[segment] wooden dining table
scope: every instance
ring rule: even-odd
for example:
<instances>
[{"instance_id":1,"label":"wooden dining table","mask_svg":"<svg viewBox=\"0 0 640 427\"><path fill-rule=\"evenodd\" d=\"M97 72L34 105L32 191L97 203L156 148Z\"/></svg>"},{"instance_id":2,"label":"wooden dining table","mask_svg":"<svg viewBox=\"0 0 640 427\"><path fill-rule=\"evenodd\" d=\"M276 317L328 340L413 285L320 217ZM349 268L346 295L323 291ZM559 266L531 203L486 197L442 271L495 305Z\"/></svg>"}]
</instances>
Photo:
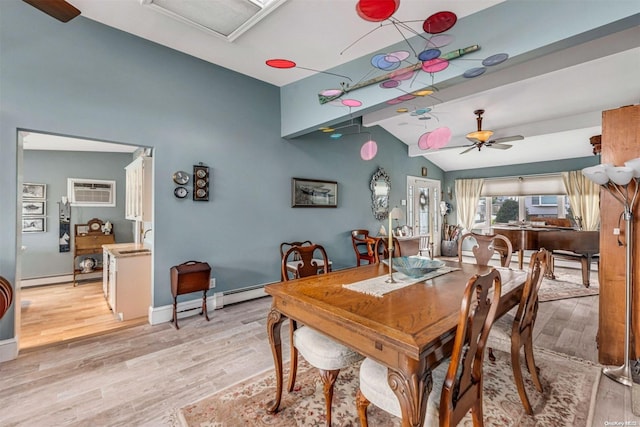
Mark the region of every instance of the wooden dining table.
<instances>
[{"instance_id":1,"label":"wooden dining table","mask_svg":"<svg viewBox=\"0 0 640 427\"><path fill-rule=\"evenodd\" d=\"M432 385L431 371L451 354L462 298L467 281L475 274L486 274L492 268L445 260L446 265L457 270L398 289L379 297L344 288L344 285L390 274L385 263L367 265L299 279L267 285L264 289L273 299L267 322L267 330L274 360L276 379L276 398L268 403L267 412L276 413L281 403L283 380L281 335L281 325L288 318L315 329L337 341L388 367L388 380L400 402L403 426L422 426L425 416L427 401ZM503 286L497 316L501 316L519 303L526 275L518 270L500 269Z\"/></svg>"}]
</instances>

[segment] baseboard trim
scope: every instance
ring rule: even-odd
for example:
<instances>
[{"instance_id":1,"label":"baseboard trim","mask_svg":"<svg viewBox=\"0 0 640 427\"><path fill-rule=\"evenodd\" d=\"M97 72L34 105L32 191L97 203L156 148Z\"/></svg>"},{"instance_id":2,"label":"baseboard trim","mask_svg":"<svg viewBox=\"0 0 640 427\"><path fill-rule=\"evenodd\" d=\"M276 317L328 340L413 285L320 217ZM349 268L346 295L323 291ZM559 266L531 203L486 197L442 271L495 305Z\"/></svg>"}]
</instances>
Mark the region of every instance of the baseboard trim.
<instances>
[{"instance_id":1,"label":"baseboard trim","mask_svg":"<svg viewBox=\"0 0 640 427\"><path fill-rule=\"evenodd\" d=\"M264 290L263 286L258 287L253 287L249 289L234 291L227 294L220 292L207 297L207 304L208 312L222 308L226 305L233 304L263 297L267 295ZM156 307L150 307L148 316L150 325L154 325L171 321L173 317L173 304ZM200 309L202 305L202 298L198 298L190 300L179 302L176 307L178 319L199 315Z\"/></svg>"},{"instance_id":2,"label":"baseboard trim","mask_svg":"<svg viewBox=\"0 0 640 427\"><path fill-rule=\"evenodd\" d=\"M16 338L9 339L0 341L0 363L3 362L16 359L18 356L18 344Z\"/></svg>"},{"instance_id":3,"label":"baseboard trim","mask_svg":"<svg viewBox=\"0 0 640 427\"><path fill-rule=\"evenodd\" d=\"M39 278L25 279L20 279L20 284L21 288L32 287L36 286L49 285L72 282L73 280L73 275L69 274L68 275L64 275L44 277Z\"/></svg>"}]
</instances>

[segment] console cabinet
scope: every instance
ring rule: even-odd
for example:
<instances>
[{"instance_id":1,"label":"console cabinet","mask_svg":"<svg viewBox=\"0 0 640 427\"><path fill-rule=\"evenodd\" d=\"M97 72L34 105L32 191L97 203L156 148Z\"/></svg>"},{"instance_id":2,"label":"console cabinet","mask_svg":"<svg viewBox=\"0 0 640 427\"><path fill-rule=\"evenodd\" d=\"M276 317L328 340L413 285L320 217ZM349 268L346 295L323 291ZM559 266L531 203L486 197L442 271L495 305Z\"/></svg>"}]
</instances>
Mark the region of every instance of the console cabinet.
<instances>
[{"instance_id":1,"label":"console cabinet","mask_svg":"<svg viewBox=\"0 0 640 427\"><path fill-rule=\"evenodd\" d=\"M102 231L103 222L95 217L86 224L75 224L74 243L73 272L73 285L76 286L78 278L85 274L90 274L102 271L103 267L102 257L103 251L102 245L115 243L115 239L112 226L108 234ZM92 258L95 262L91 269L83 268L81 264L85 258Z\"/></svg>"}]
</instances>

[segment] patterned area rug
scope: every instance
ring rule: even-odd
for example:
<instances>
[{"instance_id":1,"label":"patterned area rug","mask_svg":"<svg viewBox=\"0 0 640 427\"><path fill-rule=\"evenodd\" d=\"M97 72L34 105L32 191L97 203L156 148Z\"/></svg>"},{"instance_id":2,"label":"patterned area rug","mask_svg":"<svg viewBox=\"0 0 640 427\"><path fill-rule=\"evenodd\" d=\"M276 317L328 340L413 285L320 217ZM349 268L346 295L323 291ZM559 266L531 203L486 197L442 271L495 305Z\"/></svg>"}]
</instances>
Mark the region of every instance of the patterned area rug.
<instances>
[{"instance_id":1,"label":"patterned area rug","mask_svg":"<svg viewBox=\"0 0 640 427\"><path fill-rule=\"evenodd\" d=\"M539 293L539 301L543 302L563 299L597 295L599 294L599 285L597 272L591 272L590 279L590 287L586 288L582 283L581 271L577 270L573 271L565 269L557 269L555 273L556 278L555 280L544 278Z\"/></svg>"},{"instance_id":2,"label":"patterned area rug","mask_svg":"<svg viewBox=\"0 0 640 427\"><path fill-rule=\"evenodd\" d=\"M525 386L534 411L533 417L525 414L513 380L509 354L494 350L497 360L493 362L485 361L484 418L485 426L569 426L573 427L590 425L595 397L600 376L600 368L595 365L537 348L535 355L544 391L540 394L536 391L524 366ZM183 427L287 426L320 426L325 424L322 385L316 369L310 367L301 359L295 390L291 393L284 391L279 413L272 415L266 414L265 405L275 396L275 380L272 369L182 408L178 411L176 422ZM341 371L335 385L332 415L332 426L355 427L360 425L355 406L355 398L358 382L358 364ZM371 405L368 410L370 426L400 426L400 420ZM459 425L467 427L472 426L472 418L468 415Z\"/></svg>"}]
</instances>

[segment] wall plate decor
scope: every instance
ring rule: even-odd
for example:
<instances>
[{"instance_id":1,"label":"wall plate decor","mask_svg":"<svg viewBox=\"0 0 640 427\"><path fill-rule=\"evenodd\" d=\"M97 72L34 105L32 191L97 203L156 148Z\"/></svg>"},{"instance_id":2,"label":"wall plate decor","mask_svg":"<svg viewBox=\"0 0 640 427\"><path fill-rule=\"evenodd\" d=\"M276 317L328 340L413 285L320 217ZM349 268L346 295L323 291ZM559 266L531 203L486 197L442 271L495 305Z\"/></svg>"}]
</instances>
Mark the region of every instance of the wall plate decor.
<instances>
[{"instance_id":1,"label":"wall plate decor","mask_svg":"<svg viewBox=\"0 0 640 427\"><path fill-rule=\"evenodd\" d=\"M201 163L193 166L193 201L209 201L209 196L210 174L209 167Z\"/></svg>"},{"instance_id":2,"label":"wall plate decor","mask_svg":"<svg viewBox=\"0 0 640 427\"><path fill-rule=\"evenodd\" d=\"M336 181L328 181L298 178L292 178L292 207L328 207L333 208L337 207L338 184Z\"/></svg>"},{"instance_id":3,"label":"wall plate decor","mask_svg":"<svg viewBox=\"0 0 640 427\"><path fill-rule=\"evenodd\" d=\"M173 180L176 184L180 185L184 185L187 184L190 178L188 173L184 171L176 171L173 175Z\"/></svg>"},{"instance_id":4,"label":"wall plate decor","mask_svg":"<svg viewBox=\"0 0 640 427\"><path fill-rule=\"evenodd\" d=\"M186 197L188 194L188 189L182 186L180 186L175 188L174 193L175 197L182 199Z\"/></svg>"}]
</instances>

